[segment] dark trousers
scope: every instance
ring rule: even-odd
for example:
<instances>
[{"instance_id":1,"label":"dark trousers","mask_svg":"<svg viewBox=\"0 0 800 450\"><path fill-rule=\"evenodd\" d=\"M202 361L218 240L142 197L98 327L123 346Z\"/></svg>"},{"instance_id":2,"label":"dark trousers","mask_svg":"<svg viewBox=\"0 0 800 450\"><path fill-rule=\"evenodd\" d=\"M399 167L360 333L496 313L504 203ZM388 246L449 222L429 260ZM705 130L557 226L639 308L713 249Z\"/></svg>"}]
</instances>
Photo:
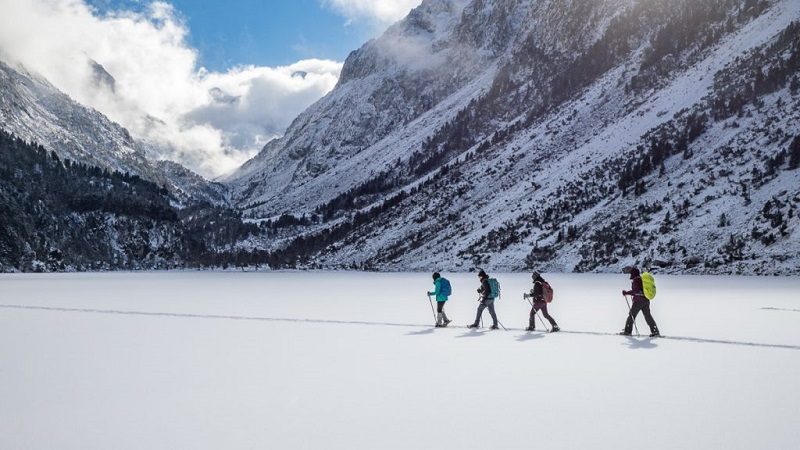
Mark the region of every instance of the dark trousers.
<instances>
[{"instance_id":1,"label":"dark trousers","mask_svg":"<svg viewBox=\"0 0 800 450\"><path fill-rule=\"evenodd\" d=\"M547 302L534 302L530 315L529 322L529 327L534 330L535 326L535 315L537 311L541 311L543 317L547 319L550 323L552 327L556 327L557 325L556 321L549 315L547 306Z\"/></svg>"},{"instance_id":2,"label":"dark trousers","mask_svg":"<svg viewBox=\"0 0 800 450\"><path fill-rule=\"evenodd\" d=\"M494 306L494 301L495 300L491 299L481 301L478 307L477 311L477 315L474 324L477 326L480 322L483 311L488 308L490 314L493 320L493 326L497 326L498 322Z\"/></svg>"},{"instance_id":3,"label":"dark trousers","mask_svg":"<svg viewBox=\"0 0 800 450\"><path fill-rule=\"evenodd\" d=\"M444 311L445 303L447 302L438 302L437 300L437 318L436 316L437 325L445 325L450 322L450 321L445 312Z\"/></svg>"},{"instance_id":4,"label":"dark trousers","mask_svg":"<svg viewBox=\"0 0 800 450\"><path fill-rule=\"evenodd\" d=\"M657 324L652 316L650 309L650 301L646 299L642 300L637 299L633 301L631 309L625 325L625 333L631 333L635 319L640 311L642 312L648 325L653 333L658 330Z\"/></svg>"}]
</instances>

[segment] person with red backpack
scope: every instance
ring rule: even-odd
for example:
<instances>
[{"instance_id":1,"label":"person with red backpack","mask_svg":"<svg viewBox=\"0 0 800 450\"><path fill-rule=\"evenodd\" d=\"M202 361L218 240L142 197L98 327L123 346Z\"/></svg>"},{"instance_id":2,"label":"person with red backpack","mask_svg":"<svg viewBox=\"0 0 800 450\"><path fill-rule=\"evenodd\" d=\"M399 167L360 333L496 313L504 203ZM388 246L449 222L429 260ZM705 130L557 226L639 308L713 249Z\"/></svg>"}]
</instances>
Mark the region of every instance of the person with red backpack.
<instances>
[{"instance_id":1,"label":"person with red backpack","mask_svg":"<svg viewBox=\"0 0 800 450\"><path fill-rule=\"evenodd\" d=\"M552 328L549 332L558 332L560 329L553 317L549 315L547 303L552 300L552 289L548 283L543 278L540 273L534 271L532 274L533 288L527 297L532 298L532 309L529 318L529 325L526 331L535 331L536 324L535 321L537 312L541 311L542 315L550 322Z\"/></svg>"},{"instance_id":2,"label":"person with red backpack","mask_svg":"<svg viewBox=\"0 0 800 450\"><path fill-rule=\"evenodd\" d=\"M624 330L618 334L625 336L631 336L636 317L641 310L651 331L650 337L660 337L660 333L657 325L650 311L650 301L645 295L644 287L639 269L635 267L625 269L629 273L632 284L631 290L628 291L622 290L623 295L629 295L633 297L633 301L626 321Z\"/></svg>"}]
</instances>

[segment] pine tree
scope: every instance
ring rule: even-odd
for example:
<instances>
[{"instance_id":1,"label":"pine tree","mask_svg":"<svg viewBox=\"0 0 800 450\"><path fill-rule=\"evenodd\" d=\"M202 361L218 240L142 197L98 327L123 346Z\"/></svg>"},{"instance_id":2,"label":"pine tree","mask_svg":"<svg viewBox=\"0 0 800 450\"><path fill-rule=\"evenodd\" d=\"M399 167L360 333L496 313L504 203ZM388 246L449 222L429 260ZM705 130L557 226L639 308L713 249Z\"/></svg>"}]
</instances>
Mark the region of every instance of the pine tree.
<instances>
[{"instance_id":1,"label":"pine tree","mask_svg":"<svg viewBox=\"0 0 800 450\"><path fill-rule=\"evenodd\" d=\"M719 222L718 225L721 229L730 225L730 222L725 213L722 213L719 218Z\"/></svg>"},{"instance_id":2,"label":"pine tree","mask_svg":"<svg viewBox=\"0 0 800 450\"><path fill-rule=\"evenodd\" d=\"M800 136L795 137L795 138L790 146L789 151L790 156L789 167L790 170L794 170L800 167Z\"/></svg>"}]
</instances>

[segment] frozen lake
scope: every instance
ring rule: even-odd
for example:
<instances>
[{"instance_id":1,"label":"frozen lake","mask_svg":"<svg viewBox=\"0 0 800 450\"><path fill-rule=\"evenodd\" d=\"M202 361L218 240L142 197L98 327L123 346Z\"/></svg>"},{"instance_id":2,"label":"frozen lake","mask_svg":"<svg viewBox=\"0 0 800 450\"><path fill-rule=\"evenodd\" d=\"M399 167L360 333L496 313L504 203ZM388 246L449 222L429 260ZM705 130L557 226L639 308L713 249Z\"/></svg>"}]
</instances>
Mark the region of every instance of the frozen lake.
<instances>
[{"instance_id":1,"label":"frozen lake","mask_svg":"<svg viewBox=\"0 0 800 450\"><path fill-rule=\"evenodd\" d=\"M628 312L620 291L630 287L627 275L546 275L557 293L550 309L564 331L558 334L525 333L529 308L520 295L531 288L529 274L494 274L503 286L503 298L497 302L499 319L510 331L469 331L463 328L435 329L426 293L432 286L429 274L175 272L87 274L0 275L0 449L336 449L547 448L622 449L787 449L800 447L800 381L800 278L778 278L657 276L658 295L651 306L665 339L617 337ZM478 282L473 274L442 274L453 282L454 294L446 309L455 326L474 320ZM643 334L648 328L640 316L638 327Z\"/></svg>"}]
</instances>

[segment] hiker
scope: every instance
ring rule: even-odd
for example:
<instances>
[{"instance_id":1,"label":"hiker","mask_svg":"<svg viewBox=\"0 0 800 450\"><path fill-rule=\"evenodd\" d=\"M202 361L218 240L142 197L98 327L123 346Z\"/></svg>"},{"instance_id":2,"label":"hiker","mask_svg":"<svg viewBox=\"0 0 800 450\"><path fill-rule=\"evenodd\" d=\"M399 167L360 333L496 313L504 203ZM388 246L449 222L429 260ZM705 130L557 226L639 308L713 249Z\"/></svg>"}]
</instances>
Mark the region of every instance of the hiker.
<instances>
[{"instance_id":1,"label":"hiker","mask_svg":"<svg viewBox=\"0 0 800 450\"><path fill-rule=\"evenodd\" d=\"M529 325L526 331L535 331L536 322L535 321L537 312L541 311L542 315L551 323L551 332L558 332L560 329L555 320L549 315L547 303L544 293L545 281L540 273L534 271L532 274L533 288L528 296L532 299L532 309L529 318Z\"/></svg>"},{"instance_id":2,"label":"hiker","mask_svg":"<svg viewBox=\"0 0 800 450\"><path fill-rule=\"evenodd\" d=\"M635 320L639 312L643 312L646 321L650 328L651 332L650 337L659 337L660 333L656 323L652 316L650 309L650 301L645 297L643 285L639 268L633 267L629 269L629 271L632 282L631 290L628 291L622 290L623 295L629 295L633 297L632 305L624 329L619 335L629 336L631 335Z\"/></svg>"},{"instance_id":3,"label":"hiker","mask_svg":"<svg viewBox=\"0 0 800 450\"><path fill-rule=\"evenodd\" d=\"M495 312L494 303L495 299L493 296L492 290L489 281L489 277L484 270L480 270L478 277L481 283L481 287L477 291L481 296L480 303L477 310L477 315L474 323L468 326L468 328L478 328L479 326L483 311L488 308L490 314L493 320L492 330L498 329L498 320Z\"/></svg>"},{"instance_id":4,"label":"hiker","mask_svg":"<svg viewBox=\"0 0 800 450\"><path fill-rule=\"evenodd\" d=\"M449 281L441 276L437 271L432 276L435 288L433 292L428 292L428 297L435 295L437 304L437 321L435 327L446 327L451 321L447 316L444 310L445 304L448 300L449 295L451 295L451 287Z\"/></svg>"}]
</instances>

